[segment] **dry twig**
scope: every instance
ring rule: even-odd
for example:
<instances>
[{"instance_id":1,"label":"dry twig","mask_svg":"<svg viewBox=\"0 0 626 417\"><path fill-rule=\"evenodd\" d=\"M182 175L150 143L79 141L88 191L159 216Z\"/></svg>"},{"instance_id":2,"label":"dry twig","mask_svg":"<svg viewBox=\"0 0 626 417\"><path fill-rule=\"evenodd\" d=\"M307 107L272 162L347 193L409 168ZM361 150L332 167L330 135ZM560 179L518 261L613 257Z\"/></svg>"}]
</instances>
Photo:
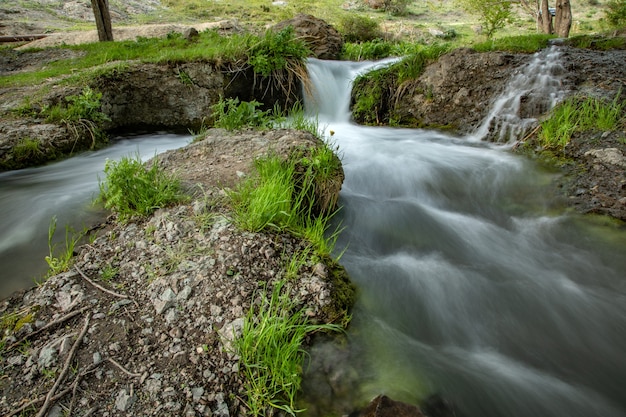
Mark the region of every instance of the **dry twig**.
<instances>
[{"instance_id":1,"label":"dry twig","mask_svg":"<svg viewBox=\"0 0 626 417\"><path fill-rule=\"evenodd\" d=\"M141 374L133 373L124 368L124 367L113 359L112 358L108 358L106 359L124 373L132 377L141 377Z\"/></svg>"},{"instance_id":2,"label":"dry twig","mask_svg":"<svg viewBox=\"0 0 626 417\"><path fill-rule=\"evenodd\" d=\"M122 294L117 293L111 290L105 288L96 283L92 280L87 277L77 266L73 266L76 270L81 276L84 279L93 286L102 291L113 296L126 299L130 298L129 296Z\"/></svg>"}]
</instances>

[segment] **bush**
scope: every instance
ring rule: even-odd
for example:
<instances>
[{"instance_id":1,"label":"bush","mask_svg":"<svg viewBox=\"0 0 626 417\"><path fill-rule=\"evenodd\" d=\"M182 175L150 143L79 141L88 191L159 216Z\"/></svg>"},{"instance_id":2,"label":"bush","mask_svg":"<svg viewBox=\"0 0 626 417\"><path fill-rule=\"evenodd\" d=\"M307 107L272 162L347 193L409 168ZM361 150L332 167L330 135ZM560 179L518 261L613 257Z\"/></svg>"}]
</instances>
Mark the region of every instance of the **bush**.
<instances>
[{"instance_id":1,"label":"bush","mask_svg":"<svg viewBox=\"0 0 626 417\"><path fill-rule=\"evenodd\" d=\"M214 126L233 131L247 127L266 128L270 127L272 123L271 117L268 111L263 111L257 108L262 104L256 101L246 102L240 102L238 98L230 98L226 99L220 98L219 102L211 106L211 109L215 118Z\"/></svg>"},{"instance_id":2,"label":"bush","mask_svg":"<svg viewBox=\"0 0 626 417\"><path fill-rule=\"evenodd\" d=\"M468 12L478 15L483 26L485 33L490 40L497 31L503 28L511 21L513 12L512 7L512 1L506 0L502 1L486 0L456 0L460 6Z\"/></svg>"},{"instance_id":3,"label":"bush","mask_svg":"<svg viewBox=\"0 0 626 417\"><path fill-rule=\"evenodd\" d=\"M607 3L605 13L607 20L611 26L617 28L621 27L626 26L626 0L612 0Z\"/></svg>"},{"instance_id":4,"label":"bush","mask_svg":"<svg viewBox=\"0 0 626 417\"><path fill-rule=\"evenodd\" d=\"M382 34L379 23L375 20L370 18L354 14L348 14L341 17L338 26L339 31L341 32L346 42L366 42L382 37Z\"/></svg>"},{"instance_id":5,"label":"bush","mask_svg":"<svg viewBox=\"0 0 626 417\"><path fill-rule=\"evenodd\" d=\"M106 208L111 209L118 213L120 220L124 221L136 215L143 216L148 215L158 209L182 200L183 196L180 192L180 183L178 179L165 173L159 166L156 160L152 161L149 167L143 164L138 154L135 158L125 157L118 161L106 160L104 172L106 176L105 180L100 182L100 198L104 203Z\"/></svg>"}]
</instances>

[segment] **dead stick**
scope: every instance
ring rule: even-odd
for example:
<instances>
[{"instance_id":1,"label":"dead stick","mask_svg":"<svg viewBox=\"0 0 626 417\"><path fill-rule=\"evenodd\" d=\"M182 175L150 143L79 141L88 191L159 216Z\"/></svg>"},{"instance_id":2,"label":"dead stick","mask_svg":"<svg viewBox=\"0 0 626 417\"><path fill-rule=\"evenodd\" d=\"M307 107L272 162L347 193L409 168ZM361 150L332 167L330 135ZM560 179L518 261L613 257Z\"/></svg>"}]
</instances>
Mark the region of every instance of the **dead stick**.
<instances>
[{"instance_id":1,"label":"dead stick","mask_svg":"<svg viewBox=\"0 0 626 417\"><path fill-rule=\"evenodd\" d=\"M43 405L39 411L36 417L43 417L46 413L48 409L52 402L52 397L54 396L55 392L63 381L70 367L70 365L77 350L79 345L81 344L82 340L88 329L90 320L90 315L87 315L84 326L75 342L72 347L65 362L64 366L60 373L60 374L55 383L48 393L45 401Z\"/></svg>"},{"instance_id":2,"label":"dead stick","mask_svg":"<svg viewBox=\"0 0 626 417\"><path fill-rule=\"evenodd\" d=\"M62 323L77 315L82 313L91 307L87 306L77 310L49 323L43 327L23 337L23 338L9 346L7 350L10 350L17 346L26 340L58 324Z\"/></svg>"},{"instance_id":3,"label":"dead stick","mask_svg":"<svg viewBox=\"0 0 626 417\"><path fill-rule=\"evenodd\" d=\"M120 364L113 359L111 358L107 358L107 360L123 372L128 375L132 377L141 377L141 374L139 374L133 373L127 370Z\"/></svg>"},{"instance_id":4,"label":"dead stick","mask_svg":"<svg viewBox=\"0 0 626 417\"><path fill-rule=\"evenodd\" d=\"M127 299L130 298L126 295L120 294L115 292L111 290L109 290L101 286L90 279L76 266L74 266L77 271L81 276L84 279L88 282L93 286L108 294L112 295L116 297Z\"/></svg>"}]
</instances>

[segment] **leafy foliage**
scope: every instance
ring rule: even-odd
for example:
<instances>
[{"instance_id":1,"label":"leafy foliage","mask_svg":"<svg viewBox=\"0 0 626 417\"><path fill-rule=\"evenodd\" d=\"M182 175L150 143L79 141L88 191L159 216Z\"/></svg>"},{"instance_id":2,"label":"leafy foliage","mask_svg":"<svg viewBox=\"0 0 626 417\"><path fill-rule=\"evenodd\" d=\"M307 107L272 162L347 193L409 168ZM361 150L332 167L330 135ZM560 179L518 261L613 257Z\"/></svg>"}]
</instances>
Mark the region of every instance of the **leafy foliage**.
<instances>
[{"instance_id":1,"label":"leafy foliage","mask_svg":"<svg viewBox=\"0 0 626 417\"><path fill-rule=\"evenodd\" d=\"M104 172L106 176L105 180L100 182L100 198L104 203L106 208L114 210L119 214L120 220L124 221L135 215L144 216L150 214L156 210L183 199L180 189L180 184L179 180L163 171L159 166L156 160L152 161L149 166L144 165L137 155L135 158L125 157L118 161L106 160Z\"/></svg>"},{"instance_id":2,"label":"leafy foliage","mask_svg":"<svg viewBox=\"0 0 626 417\"><path fill-rule=\"evenodd\" d=\"M265 76L270 76L273 72L287 68L290 62L303 62L311 53L303 41L296 37L293 27L289 26L279 31L274 31L268 30L263 37L251 45L248 52L248 58L247 62L251 65L255 73Z\"/></svg>"},{"instance_id":3,"label":"leafy foliage","mask_svg":"<svg viewBox=\"0 0 626 417\"><path fill-rule=\"evenodd\" d=\"M611 26L617 28L626 26L626 0L610 0L606 5L605 14L607 20Z\"/></svg>"},{"instance_id":4,"label":"leafy foliage","mask_svg":"<svg viewBox=\"0 0 626 417\"><path fill-rule=\"evenodd\" d=\"M77 122L85 120L98 124L109 120L108 116L101 112L101 103L102 93L95 91L89 87L85 87L79 96L72 95L65 98L65 105L46 106L42 109L42 113L46 118L48 122L58 123L61 122Z\"/></svg>"},{"instance_id":5,"label":"leafy foliage","mask_svg":"<svg viewBox=\"0 0 626 417\"><path fill-rule=\"evenodd\" d=\"M257 108L262 104L256 101L246 102L244 101L240 102L238 98L231 98L225 99L221 98L218 102L211 107L215 119L214 126L229 130L234 130L246 127L269 128L272 123L271 115L269 111L263 111Z\"/></svg>"},{"instance_id":6,"label":"leafy foliage","mask_svg":"<svg viewBox=\"0 0 626 417\"><path fill-rule=\"evenodd\" d=\"M513 12L512 6L514 2L507 0L502 1L498 0L457 0L460 6L468 12L474 14L478 15L483 26L484 32L488 38L492 38L495 32L503 28L512 20Z\"/></svg>"}]
</instances>

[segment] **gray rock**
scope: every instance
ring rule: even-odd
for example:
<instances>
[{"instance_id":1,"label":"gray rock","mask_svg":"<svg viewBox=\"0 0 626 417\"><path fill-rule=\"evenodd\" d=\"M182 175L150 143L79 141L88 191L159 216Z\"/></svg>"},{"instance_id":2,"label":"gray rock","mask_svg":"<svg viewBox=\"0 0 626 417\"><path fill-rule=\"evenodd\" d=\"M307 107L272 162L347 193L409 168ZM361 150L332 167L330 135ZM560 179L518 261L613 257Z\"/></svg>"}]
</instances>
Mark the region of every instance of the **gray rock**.
<instances>
[{"instance_id":1,"label":"gray rock","mask_svg":"<svg viewBox=\"0 0 626 417\"><path fill-rule=\"evenodd\" d=\"M55 348L49 347L45 347L40 353L38 359L38 363L39 369L47 369L55 365L57 361L57 352Z\"/></svg>"},{"instance_id":2,"label":"gray rock","mask_svg":"<svg viewBox=\"0 0 626 417\"><path fill-rule=\"evenodd\" d=\"M118 394L115 401L115 406L117 410L121 411L125 411L129 410L132 406L136 399L135 395L130 395L126 389L122 389Z\"/></svg>"}]
</instances>

